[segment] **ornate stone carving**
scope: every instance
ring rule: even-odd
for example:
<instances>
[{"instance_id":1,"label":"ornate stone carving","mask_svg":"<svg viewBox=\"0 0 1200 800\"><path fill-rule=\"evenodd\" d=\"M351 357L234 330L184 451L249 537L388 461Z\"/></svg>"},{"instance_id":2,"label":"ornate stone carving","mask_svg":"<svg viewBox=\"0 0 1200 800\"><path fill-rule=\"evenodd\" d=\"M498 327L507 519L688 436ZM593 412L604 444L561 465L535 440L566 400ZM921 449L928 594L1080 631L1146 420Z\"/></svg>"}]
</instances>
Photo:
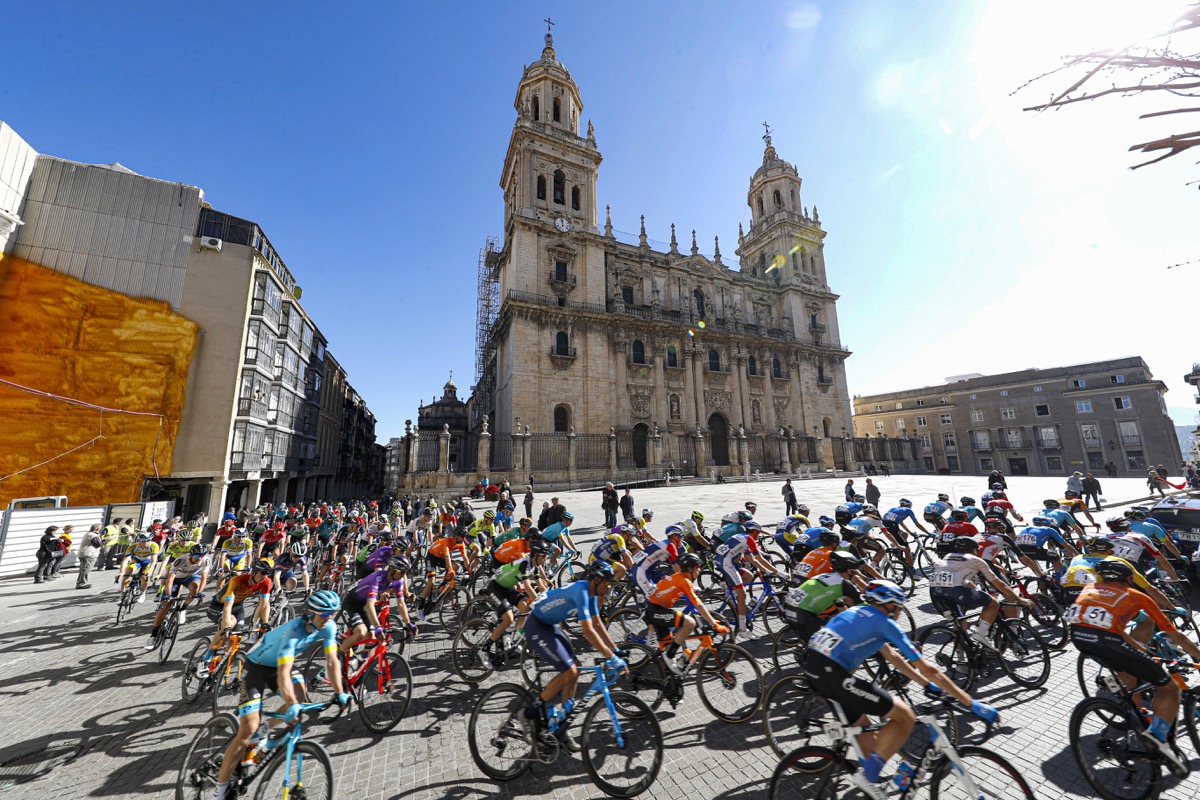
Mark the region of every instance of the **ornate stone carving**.
<instances>
[{"instance_id":1,"label":"ornate stone carving","mask_svg":"<svg viewBox=\"0 0 1200 800\"><path fill-rule=\"evenodd\" d=\"M789 403L789 397L774 396L773 401L775 411L776 423L781 425L787 422L787 410Z\"/></svg>"},{"instance_id":2,"label":"ornate stone carving","mask_svg":"<svg viewBox=\"0 0 1200 800\"><path fill-rule=\"evenodd\" d=\"M752 399L751 404L752 426L756 428L761 427L763 423L762 418L761 402L757 399Z\"/></svg>"},{"instance_id":3,"label":"ornate stone carving","mask_svg":"<svg viewBox=\"0 0 1200 800\"><path fill-rule=\"evenodd\" d=\"M673 421L677 421L681 419L681 409L680 396L677 394L669 394L669 407L670 419Z\"/></svg>"},{"instance_id":4,"label":"ornate stone carving","mask_svg":"<svg viewBox=\"0 0 1200 800\"><path fill-rule=\"evenodd\" d=\"M631 414L634 419L644 420L650 418L654 392L653 386L646 386L627 384L627 389L629 393L631 406Z\"/></svg>"},{"instance_id":5,"label":"ornate stone carving","mask_svg":"<svg viewBox=\"0 0 1200 800\"><path fill-rule=\"evenodd\" d=\"M729 390L715 389L704 389L704 399L706 408L715 412L729 412L732 402L732 394Z\"/></svg>"}]
</instances>

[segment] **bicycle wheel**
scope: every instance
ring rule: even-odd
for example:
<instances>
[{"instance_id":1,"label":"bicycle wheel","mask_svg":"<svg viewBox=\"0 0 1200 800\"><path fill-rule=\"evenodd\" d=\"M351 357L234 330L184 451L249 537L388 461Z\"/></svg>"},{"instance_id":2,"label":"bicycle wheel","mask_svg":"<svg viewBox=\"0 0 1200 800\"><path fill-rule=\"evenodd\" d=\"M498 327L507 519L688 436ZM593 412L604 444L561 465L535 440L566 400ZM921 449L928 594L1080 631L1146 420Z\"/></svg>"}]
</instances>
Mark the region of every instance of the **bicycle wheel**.
<instances>
[{"instance_id":1,"label":"bicycle wheel","mask_svg":"<svg viewBox=\"0 0 1200 800\"><path fill-rule=\"evenodd\" d=\"M222 714L211 718L203 725L192 740L179 771L175 794L176 800L209 800L213 795L225 749L238 728L238 719L231 714Z\"/></svg>"},{"instance_id":2,"label":"bicycle wheel","mask_svg":"<svg viewBox=\"0 0 1200 800\"><path fill-rule=\"evenodd\" d=\"M538 672L546 667L545 662L538 658L529 647L528 642L522 640L518 664L523 684L527 687L535 686Z\"/></svg>"},{"instance_id":3,"label":"bicycle wheel","mask_svg":"<svg viewBox=\"0 0 1200 800\"><path fill-rule=\"evenodd\" d=\"M659 652L644 644L630 641L619 641L618 646L629 669L629 681L622 684L623 690L634 693L653 709L657 710L665 698L668 677L666 667Z\"/></svg>"},{"instance_id":4,"label":"bicycle wheel","mask_svg":"<svg viewBox=\"0 0 1200 800\"><path fill-rule=\"evenodd\" d=\"M235 713L240 702L241 691L245 672L247 668L247 661L244 653L238 652L220 661L214 673L214 685L212 697L212 711L214 715L224 712Z\"/></svg>"},{"instance_id":5,"label":"bicycle wheel","mask_svg":"<svg viewBox=\"0 0 1200 800\"><path fill-rule=\"evenodd\" d=\"M625 798L637 796L654 784L663 763L663 739L661 729L653 712L640 698L624 692L611 692L615 717L603 699L594 702L584 717L580 745L584 766L592 780L600 789L611 796Z\"/></svg>"},{"instance_id":6,"label":"bicycle wheel","mask_svg":"<svg viewBox=\"0 0 1200 800\"><path fill-rule=\"evenodd\" d=\"M169 657L175 643L178 631L178 619L177 612L171 609L168 613L159 634L158 658L160 663L166 663Z\"/></svg>"},{"instance_id":7,"label":"bicycle wheel","mask_svg":"<svg viewBox=\"0 0 1200 800\"><path fill-rule=\"evenodd\" d=\"M1102 682L1101 677L1106 669L1097 661L1081 652L1078 656L1076 665L1077 679L1083 695L1085 698L1098 695L1113 697Z\"/></svg>"},{"instance_id":8,"label":"bicycle wheel","mask_svg":"<svg viewBox=\"0 0 1200 800\"><path fill-rule=\"evenodd\" d=\"M315 703L324 702L332 702L334 698L333 685L329 678L326 665L326 655L321 647L311 649L300 673L304 676L307 702ZM347 691L351 691L353 687L348 687L349 676L343 673L343 686L347 687ZM344 661L339 654L339 659L344 665Z\"/></svg>"},{"instance_id":9,"label":"bicycle wheel","mask_svg":"<svg viewBox=\"0 0 1200 800\"><path fill-rule=\"evenodd\" d=\"M195 643L185 663L182 678L182 699L189 704L195 701L202 692L209 689L210 679L198 677L195 670L204 663L204 655L208 648L210 641L207 637L201 637Z\"/></svg>"},{"instance_id":10,"label":"bicycle wheel","mask_svg":"<svg viewBox=\"0 0 1200 800\"><path fill-rule=\"evenodd\" d=\"M1198 708L1197 696L1191 690L1184 693L1182 708L1183 717L1182 722L1194 752L1200 754L1200 708Z\"/></svg>"},{"instance_id":11,"label":"bicycle wheel","mask_svg":"<svg viewBox=\"0 0 1200 800\"><path fill-rule=\"evenodd\" d=\"M1070 718L1069 738L1073 755L1081 772L1093 789L1106 800L1144 800L1158 796L1161 789L1162 775L1160 757L1141 736L1142 725L1120 704L1106 698L1090 698L1077 705Z\"/></svg>"},{"instance_id":12,"label":"bicycle wheel","mask_svg":"<svg viewBox=\"0 0 1200 800\"><path fill-rule=\"evenodd\" d=\"M908 566L899 550L894 548L888 548L887 555L880 571L885 577L905 589L907 595L911 597L915 590L915 585L908 570Z\"/></svg>"},{"instance_id":13,"label":"bicycle wheel","mask_svg":"<svg viewBox=\"0 0 1200 800\"><path fill-rule=\"evenodd\" d=\"M774 634L772 644L772 661L775 669L781 674L794 670L803 670L807 653L807 640L798 632L786 625Z\"/></svg>"},{"instance_id":14,"label":"bicycle wheel","mask_svg":"<svg viewBox=\"0 0 1200 800\"><path fill-rule=\"evenodd\" d=\"M490 688L482 695L472 711L468 726L468 745L472 758L483 773L494 780L506 781L514 779L527 769L533 758L531 735L526 733L526 724L523 718L525 708L532 699L532 692L516 684L502 683Z\"/></svg>"},{"instance_id":15,"label":"bicycle wheel","mask_svg":"<svg viewBox=\"0 0 1200 800\"><path fill-rule=\"evenodd\" d=\"M578 580L581 578L586 568L584 563L578 559L574 559L568 562L564 562L555 573L554 580L556 587L560 588Z\"/></svg>"},{"instance_id":16,"label":"bicycle wheel","mask_svg":"<svg viewBox=\"0 0 1200 800\"><path fill-rule=\"evenodd\" d=\"M696 682L701 702L716 717L727 722L745 722L752 718L760 707L765 691L761 668L751 654L741 647L731 644L722 644L714 650L706 651L696 666Z\"/></svg>"},{"instance_id":17,"label":"bicycle wheel","mask_svg":"<svg viewBox=\"0 0 1200 800\"><path fill-rule=\"evenodd\" d=\"M1016 684L1028 688L1038 688L1045 684L1050 674L1050 657L1045 644L1029 624L1018 619L998 619L994 624L994 640L1003 669Z\"/></svg>"},{"instance_id":18,"label":"bicycle wheel","mask_svg":"<svg viewBox=\"0 0 1200 800\"><path fill-rule=\"evenodd\" d=\"M915 618L907 606L901 605L900 610L901 612L895 621L910 639L910 640L916 636L917 628Z\"/></svg>"},{"instance_id":19,"label":"bicycle wheel","mask_svg":"<svg viewBox=\"0 0 1200 800\"><path fill-rule=\"evenodd\" d=\"M1025 611L1025 618L1042 639L1048 649L1057 651L1064 649L1069 641L1069 627L1063 610L1050 595L1042 593L1034 593L1029 595L1034 607Z\"/></svg>"},{"instance_id":20,"label":"bicycle wheel","mask_svg":"<svg viewBox=\"0 0 1200 800\"><path fill-rule=\"evenodd\" d=\"M626 641L650 645L655 644L656 638L649 629L644 617L643 609L636 606L627 606L614 612L607 622L607 628L614 642Z\"/></svg>"},{"instance_id":21,"label":"bicycle wheel","mask_svg":"<svg viewBox=\"0 0 1200 800\"><path fill-rule=\"evenodd\" d=\"M130 586L123 591L119 599L116 620L116 625L120 625L128 613L132 608L135 594L133 594L134 588L132 580Z\"/></svg>"},{"instance_id":22,"label":"bicycle wheel","mask_svg":"<svg viewBox=\"0 0 1200 800\"><path fill-rule=\"evenodd\" d=\"M1035 796L1026 781L1013 765L997 753L981 747L965 746L958 749L959 764L953 764L943 756L933 763L930 790L932 800L976 800L981 797L1024 798L1034 800Z\"/></svg>"},{"instance_id":23,"label":"bicycle wheel","mask_svg":"<svg viewBox=\"0 0 1200 800\"><path fill-rule=\"evenodd\" d=\"M268 762L256 780L257 788L254 794L255 799L295 797L295 787L302 785L306 800L332 800L335 794L335 777L330 755L320 744L310 741L299 741L290 754L284 753ZM284 786L285 776L289 776L293 787ZM284 776L277 774L287 766Z\"/></svg>"},{"instance_id":24,"label":"bicycle wheel","mask_svg":"<svg viewBox=\"0 0 1200 800\"><path fill-rule=\"evenodd\" d=\"M797 797L806 800L842 800L854 788L849 779L849 768L845 759L827 747L803 747L786 755L777 766L772 776L768 791L768 800L792 800Z\"/></svg>"},{"instance_id":25,"label":"bicycle wheel","mask_svg":"<svg viewBox=\"0 0 1200 800\"><path fill-rule=\"evenodd\" d=\"M923 547L919 547L914 554L913 559L913 566L915 571L914 584L916 580L927 580L934 570L934 560L928 551Z\"/></svg>"},{"instance_id":26,"label":"bicycle wheel","mask_svg":"<svg viewBox=\"0 0 1200 800\"><path fill-rule=\"evenodd\" d=\"M827 746L835 743L824 733L823 724L836 718L832 707L824 696L811 690L805 677L801 675L788 675L772 684L765 697L763 705L763 730L769 744L776 754L781 757L794 749L806 746Z\"/></svg>"},{"instance_id":27,"label":"bicycle wheel","mask_svg":"<svg viewBox=\"0 0 1200 800\"><path fill-rule=\"evenodd\" d=\"M468 683L479 684L495 671L491 660L483 648L489 642L493 625L484 619L471 619L462 625L454 637L451 653L453 669L458 676Z\"/></svg>"},{"instance_id":28,"label":"bicycle wheel","mask_svg":"<svg viewBox=\"0 0 1200 800\"><path fill-rule=\"evenodd\" d=\"M388 653L381 659L372 660L358 682L355 694L358 704L359 715L365 726L374 733L384 733L391 730L400 722L407 710L412 692L412 676L409 666L403 657L394 653Z\"/></svg>"},{"instance_id":29,"label":"bicycle wheel","mask_svg":"<svg viewBox=\"0 0 1200 800\"><path fill-rule=\"evenodd\" d=\"M767 633L772 635L782 627L786 627L778 594L774 594L764 598L759 606L755 615L755 620L761 620L764 628Z\"/></svg>"},{"instance_id":30,"label":"bicycle wheel","mask_svg":"<svg viewBox=\"0 0 1200 800\"><path fill-rule=\"evenodd\" d=\"M705 568L700 572L694 585L698 596L707 603L714 601L720 601L725 594L726 586L724 578L710 566Z\"/></svg>"},{"instance_id":31,"label":"bicycle wheel","mask_svg":"<svg viewBox=\"0 0 1200 800\"><path fill-rule=\"evenodd\" d=\"M974 685L977 676L969 646L956 631L953 623L946 622L934 625L922 632L918 640L922 653L941 669L957 685L967 691Z\"/></svg>"}]
</instances>

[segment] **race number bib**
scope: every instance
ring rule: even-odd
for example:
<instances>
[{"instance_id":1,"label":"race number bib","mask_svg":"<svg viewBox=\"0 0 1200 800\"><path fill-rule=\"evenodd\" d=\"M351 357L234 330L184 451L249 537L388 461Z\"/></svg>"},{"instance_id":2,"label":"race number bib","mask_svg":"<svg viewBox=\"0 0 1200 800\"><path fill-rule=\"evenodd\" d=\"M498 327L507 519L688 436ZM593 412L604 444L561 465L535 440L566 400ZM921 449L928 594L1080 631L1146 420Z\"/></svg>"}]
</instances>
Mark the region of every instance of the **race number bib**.
<instances>
[{"instance_id":1,"label":"race number bib","mask_svg":"<svg viewBox=\"0 0 1200 800\"><path fill-rule=\"evenodd\" d=\"M715 552L717 556L724 556L728 554L730 550L729 544L722 544L718 547L717 547Z\"/></svg>"},{"instance_id":2,"label":"race number bib","mask_svg":"<svg viewBox=\"0 0 1200 800\"><path fill-rule=\"evenodd\" d=\"M1127 560L1134 561L1139 559L1143 549L1140 545L1124 540L1116 540L1114 543L1114 555L1118 556Z\"/></svg>"},{"instance_id":3,"label":"race number bib","mask_svg":"<svg viewBox=\"0 0 1200 800\"><path fill-rule=\"evenodd\" d=\"M785 604L798 607L800 606L807 597L807 592L800 588L795 588L788 593Z\"/></svg>"},{"instance_id":4,"label":"race number bib","mask_svg":"<svg viewBox=\"0 0 1200 800\"><path fill-rule=\"evenodd\" d=\"M647 554L645 550L637 552L633 557L632 561L635 566L640 564L646 560Z\"/></svg>"},{"instance_id":5,"label":"race number bib","mask_svg":"<svg viewBox=\"0 0 1200 800\"><path fill-rule=\"evenodd\" d=\"M940 538L941 542L945 543L949 543L953 542L955 538L959 535L955 533L944 533L946 532L940 534Z\"/></svg>"},{"instance_id":6,"label":"race number bib","mask_svg":"<svg viewBox=\"0 0 1200 800\"><path fill-rule=\"evenodd\" d=\"M802 561L796 565L793 574L801 578L807 578L813 566L811 563Z\"/></svg>"},{"instance_id":7,"label":"race number bib","mask_svg":"<svg viewBox=\"0 0 1200 800\"><path fill-rule=\"evenodd\" d=\"M1017 535L1016 540L1019 546L1020 545L1038 546L1037 536L1034 534L1022 533Z\"/></svg>"},{"instance_id":8,"label":"race number bib","mask_svg":"<svg viewBox=\"0 0 1200 800\"><path fill-rule=\"evenodd\" d=\"M1068 614L1068 623L1073 624L1081 624L1108 629L1113 629L1114 617L1110 610L1102 607L1073 605Z\"/></svg>"},{"instance_id":9,"label":"race number bib","mask_svg":"<svg viewBox=\"0 0 1200 800\"><path fill-rule=\"evenodd\" d=\"M1075 585L1085 585L1095 583L1097 579L1096 575L1091 570L1083 569L1078 569L1071 572L1069 576L1069 582Z\"/></svg>"},{"instance_id":10,"label":"race number bib","mask_svg":"<svg viewBox=\"0 0 1200 800\"><path fill-rule=\"evenodd\" d=\"M933 573L930 579L931 588L950 588L955 585L953 572L949 570L938 570Z\"/></svg>"},{"instance_id":11,"label":"race number bib","mask_svg":"<svg viewBox=\"0 0 1200 800\"><path fill-rule=\"evenodd\" d=\"M826 656L830 656L832 650L836 648L842 641L843 637L832 631L827 628L824 628L813 635L809 642L809 649Z\"/></svg>"}]
</instances>

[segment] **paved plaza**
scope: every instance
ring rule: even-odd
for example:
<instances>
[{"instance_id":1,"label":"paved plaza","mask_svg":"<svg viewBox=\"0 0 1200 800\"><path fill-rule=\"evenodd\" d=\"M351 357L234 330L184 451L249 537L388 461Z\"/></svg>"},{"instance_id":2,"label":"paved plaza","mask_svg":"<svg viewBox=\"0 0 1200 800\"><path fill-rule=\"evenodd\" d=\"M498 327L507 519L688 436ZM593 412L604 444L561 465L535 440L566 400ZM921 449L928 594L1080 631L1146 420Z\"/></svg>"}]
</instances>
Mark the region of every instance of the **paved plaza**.
<instances>
[{"instance_id":1,"label":"paved plaza","mask_svg":"<svg viewBox=\"0 0 1200 800\"><path fill-rule=\"evenodd\" d=\"M8 581L0 585L0 798L171 797L179 763L194 731L208 718L207 709L180 702L180 666L194 640L213 628L201 614L194 614L183 630L171 661L163 666L142 650L153 604L138 605L129 623L114 627L116 593L111 572L96 574L93 590L75 591L73 574L37 587L30 580ZM576 757L565 755L553 766L536 766L511 784L499 786L483 778L467 753L465 723L480 689L466 685L448 670L449 636L429 632L404 651L415 674L414 701L407 718L390 735L372 736L352 714L330 726L312 726L308 732L333 752L341 798L435 799L600 797ZM717 721L703 708L691 687L677 710L665 704L660 715L667 757L659 779L645 797L738 800L764 797L766 783L777 762L762 733L761 718L739 726ZM1040 798L1084 798L1094 796L1079 775L1067 746L1067 718L1079 699L1073 649L1053 655L1051 680L1041 690L1017 690L1004 678L985 683L976 696L1001 708L1008 724L987 743L1015 762ZM759 519L772 522L782 516L780 480L636 490L636 506L655 509L655 532L694 509L716 516L754 498L760 505ZM883 490L883 507L905 495L921 505L939 491L978 497L985 487L983 478L899 476L875 479ZM1010 495L1027 516L1064 487L1062 479L1010 478ZM797 494L815 513L829 513L842 496L844 479L796 480ZM575 514L581 542L593 540L602 517L597 492L560 495ZM1144 496L1145 484L1137 480L1104 480L1106 499L1115 503ZM1184 798L1200 794L1200 777L1167 782L1163 797ZM921 624L931 620L923 589L910 603ZM751 645L770 670L769 645ZM769 670L768 685L779 675Z\"/></svg>"}]
</instances>

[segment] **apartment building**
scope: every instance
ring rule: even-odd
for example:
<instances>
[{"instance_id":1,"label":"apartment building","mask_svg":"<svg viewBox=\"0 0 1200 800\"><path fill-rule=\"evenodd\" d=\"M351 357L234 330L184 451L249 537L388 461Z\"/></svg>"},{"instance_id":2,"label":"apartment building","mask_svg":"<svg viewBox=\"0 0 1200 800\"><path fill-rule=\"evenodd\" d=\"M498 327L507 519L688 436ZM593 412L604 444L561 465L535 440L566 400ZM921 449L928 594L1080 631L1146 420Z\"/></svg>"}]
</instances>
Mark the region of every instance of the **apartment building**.
<instances>
[{"instance_id":1,"label":"apartment building","mask_svg":"<svg viewBox=\"0 0 1200 800\"><path fill-rule=\"evenodd\" d=\"M1154 378L1146 362L1137 356L1047 369L1033 369L990 376L973 374L950 377L943 385L853 398L853 428L857 437L908 437L917 439L924 468L930 472L984 474L998 468L1010 475L1058 476L1078 470L1103 476L1108 465L1121 477L1143 477L1154 464L1177 465L1182 457L1165 401L1166 384Z\"/></svg>"}]
</instances>

